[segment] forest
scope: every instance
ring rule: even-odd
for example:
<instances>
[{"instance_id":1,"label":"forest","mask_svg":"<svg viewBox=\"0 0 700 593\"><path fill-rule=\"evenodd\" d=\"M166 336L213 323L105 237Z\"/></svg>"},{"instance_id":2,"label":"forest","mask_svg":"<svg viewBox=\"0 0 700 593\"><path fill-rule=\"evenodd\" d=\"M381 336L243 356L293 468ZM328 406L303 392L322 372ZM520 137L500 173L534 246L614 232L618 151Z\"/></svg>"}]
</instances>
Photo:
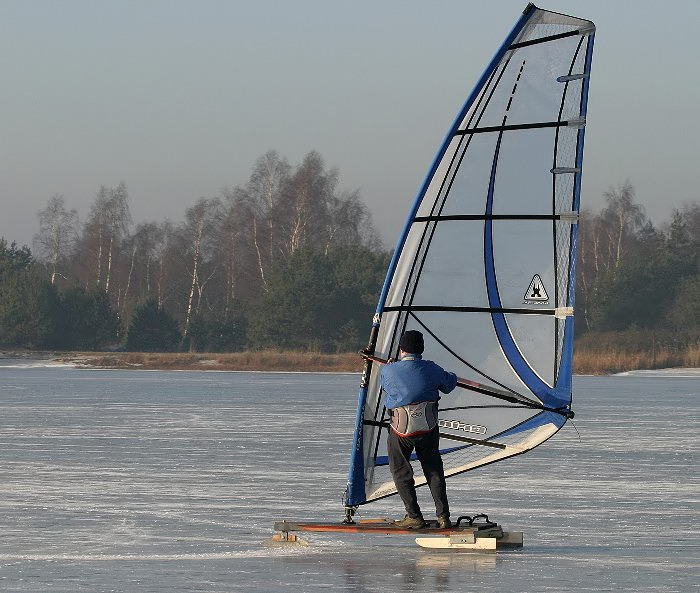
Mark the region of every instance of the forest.
<instances>
[{"instance_id":1,"label":"forest","mask_svg":"<svg viewBox=\"0 0 700 593\"><path fill-rule=\"evenodd\" d=\"M168 220L132 224L127 186L100 187L84 221L56 194L38 214L38 228L32 249L0 240L0 348L91 351L230 352L270 348L325 352L354 352L364 345L391 253L382 246L368 210L358 191L341 191L338 169L328 169L318 152L310 152L297 167L272 150L257 160L245 185L224 189L219 196L196 200L179 223ZM698 272L698 245L700 241L700 202L695 201L669 213L669 220L657 227L646 217L630 182L626 182L604 194L605 206L598 214L584 209L580 217L577 274L576 319L577 347L590 350L613 349L698 352L700 340L700 276Z\"/></svg>"}]
</instances>

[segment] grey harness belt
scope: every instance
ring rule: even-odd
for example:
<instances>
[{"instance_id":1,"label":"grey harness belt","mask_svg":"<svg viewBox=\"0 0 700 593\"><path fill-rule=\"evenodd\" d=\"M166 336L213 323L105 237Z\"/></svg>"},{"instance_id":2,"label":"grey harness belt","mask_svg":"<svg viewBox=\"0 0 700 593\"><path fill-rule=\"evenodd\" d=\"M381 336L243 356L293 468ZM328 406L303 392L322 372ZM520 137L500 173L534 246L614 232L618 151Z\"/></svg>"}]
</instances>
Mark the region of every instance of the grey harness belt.
<instances>
[{"instance_id":1,"label":"grey harness belt","mask_svg":"<svg viewBox=\"0 0 700 593\"><path fill-rule=\"evenodd\" d=\"M394 432L400 436L404 437L409 436L414 436L429 433L437 424L438 403L431 401L426 401L395 408L391 410L391 427Z\"/></svg>"}]
</instances>

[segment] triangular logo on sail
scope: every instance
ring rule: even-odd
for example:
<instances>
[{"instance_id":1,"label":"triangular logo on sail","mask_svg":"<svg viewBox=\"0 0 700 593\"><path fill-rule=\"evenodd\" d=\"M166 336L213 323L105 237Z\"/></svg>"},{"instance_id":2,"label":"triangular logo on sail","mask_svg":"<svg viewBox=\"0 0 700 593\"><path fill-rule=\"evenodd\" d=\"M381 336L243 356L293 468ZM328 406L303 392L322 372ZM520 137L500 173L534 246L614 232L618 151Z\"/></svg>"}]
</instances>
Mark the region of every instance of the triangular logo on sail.
<instances>
[{"instance_id":1,"label":"triangular logo on sail","mask_svg":"<svg viewBox=\"0 0 700 593\"><path fill-rule=\"evenodd\" d=\"M535 274L533 277L524 297L524 302L531 304L549 304L549 296L539 275Z\"/></svg>"}]
</instances>

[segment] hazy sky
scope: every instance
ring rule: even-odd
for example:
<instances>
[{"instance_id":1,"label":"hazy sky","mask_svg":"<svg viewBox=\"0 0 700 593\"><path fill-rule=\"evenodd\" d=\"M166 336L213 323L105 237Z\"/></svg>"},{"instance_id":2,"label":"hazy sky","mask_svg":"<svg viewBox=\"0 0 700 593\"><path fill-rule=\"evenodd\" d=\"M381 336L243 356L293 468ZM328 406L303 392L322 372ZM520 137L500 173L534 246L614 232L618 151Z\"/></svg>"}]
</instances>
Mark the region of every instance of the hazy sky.
<instances>
[{"instance_id":1,"label":"hazy sky","mask_svg":"<svg viewBox=\"0 0 700 593\"><path fill-rule=\"evenodd\" d=\"M449 126L486 65L525 8L526 0L1 0L0 5L0 106L0 201L0 237L30 246L38 227L37 213L57 193L84 219L99 187L127 183L134 222L184 220L184 211L200 198L218 196L224 187L246 184L255 160L274 148L295 167L311 149L320 152L328 167L339 168L341 190L359 189L387 246L393 246L425 174ZM644 0L551 0L538 6L594 20L597 28L589 101L582 204L598 212L604 191L630 180L648 216L657 224L670 219L671 209L700 198L696 179L700 112L699 39L700 1L669 0L663 4Z\"/></svg>"}]
</instances>

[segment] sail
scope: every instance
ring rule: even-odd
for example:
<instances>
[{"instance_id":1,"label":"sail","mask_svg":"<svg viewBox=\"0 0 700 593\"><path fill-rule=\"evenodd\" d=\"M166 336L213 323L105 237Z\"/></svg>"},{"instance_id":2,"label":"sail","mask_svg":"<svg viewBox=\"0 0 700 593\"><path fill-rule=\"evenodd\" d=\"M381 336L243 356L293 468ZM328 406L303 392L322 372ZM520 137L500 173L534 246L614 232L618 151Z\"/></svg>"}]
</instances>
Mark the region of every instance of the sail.
<instances>
[{"instance_id":1,"label":"sail","mask_svg":"<svg viewBox=\"0 0 700 593\"><path fill-rule=\"evenodd\" d=\"M589 21L551 12L529 5L487 68L455 120L419 192L394 253L376 311L368 350L381 360L397 356L400 335L411 328L424 333L426 357L461 377L457 388L439 401L440 446L447 478L527 451L553 436L571 416L571 392L576 242L588 87L595 26ZM361 383L345 506L358 506L396 493L387 461L388 416L379 382L380 364L367 359ZM416 466L416 485L426 483Z\"/></svg>"}]
</instances>

